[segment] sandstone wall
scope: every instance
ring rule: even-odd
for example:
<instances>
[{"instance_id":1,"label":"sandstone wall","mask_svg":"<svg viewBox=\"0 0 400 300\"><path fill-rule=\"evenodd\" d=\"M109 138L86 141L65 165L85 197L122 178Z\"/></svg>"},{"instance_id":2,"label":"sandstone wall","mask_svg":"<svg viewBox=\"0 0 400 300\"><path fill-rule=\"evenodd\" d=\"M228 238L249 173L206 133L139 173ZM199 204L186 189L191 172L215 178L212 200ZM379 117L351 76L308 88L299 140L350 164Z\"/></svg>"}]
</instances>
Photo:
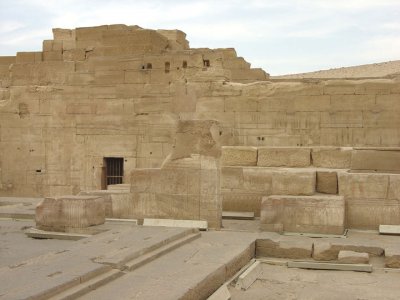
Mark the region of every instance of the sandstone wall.
<instances>
[{"instance_id":1,"label":"sandstone wall","mask_svg":"<svg viewBox=\"0 0 400 300\"><path fill-rule=\"evenodd\" d=\"M286 231L292 231L295 225L298 231L301 227L304 232L318 230L326 233L330 230L343 230L343 224L338 227L340 222L344 223L345 228L371 229L377 230L381 224L400 225L400 167L399 162L400 148L346 147L226 147L222 147L221 190L224 211L252 211L257 216L261 214L261 224L266 225L263 229L282 231L278 224L285 224ZM255 160L250 160L251 155ZM315 228L311 227L318 224Z\"/></svg>"},{"instance_id":2,"label":"sandstone wall","mask_svg":"<svg viewBox=\"0 0 400 300\"><path fill-rule=\"evenodd\" d=\"M172 148L177 120L216 119L222 124L221 137L223 145L280 146L305 146L324 145L347 146L400 146L400 127L398 115L400 108L400 82L393 80L318 81L282 83L268 82L268 74L259 69L254 69L232 49L190 49L183 32L146 30L135 26L112 25L90 28L54 29L54 39L43 42L43 51L19 53L14 57L0 58L0 160L2 184L0 195L50 196L77 193L81 190L101 189L101 173L104 157L123 157L126 177L135 168L159 167Z\"/></svg>"}]
</instances>

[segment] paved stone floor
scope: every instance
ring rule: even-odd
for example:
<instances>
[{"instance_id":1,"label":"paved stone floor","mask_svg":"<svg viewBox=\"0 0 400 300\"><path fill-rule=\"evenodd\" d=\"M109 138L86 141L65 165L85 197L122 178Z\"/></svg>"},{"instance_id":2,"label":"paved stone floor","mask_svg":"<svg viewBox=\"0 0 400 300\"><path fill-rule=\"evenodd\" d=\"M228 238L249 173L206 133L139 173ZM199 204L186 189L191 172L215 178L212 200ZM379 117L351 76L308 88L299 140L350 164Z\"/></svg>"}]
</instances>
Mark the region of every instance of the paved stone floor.
<instances>
[{"instance_id":1,"label":"paved stone floor","mask_svg":"<svg viewBox=\"0 0 400 300\"><path fill-rule=\"evenodd\" d=\"M61 251L73 244L73 241L46 239L41 240L28 238L24 233L24 230L35 225L34 221L25 219L15 220L3 218L4 219L0 219L0 267L17 265L21 262L47 253Z\"/></svg>"},{"instance_id":2,"label":"paved stone floor","mask_svg":"<svg viewBox=\"0 0 400 300\"><path fill-rule=\"evenodd\" d=\"M259 220L223 220L223 229L219 231L198 232L183 228L146 227L124 222L109 222L99 227L100 233L78 241L43 239L33 239L26 236L23 231L34 225L33 219L17 219L5 218L5 214L17 214L23 212L27 218L32 218L32 209L38 199L0 199L4 205L0 209L0 299L24 299L33 295L39 296L43 299L63 299L70 296L73 291L87 289L85 294L76 293L72 298L89 299L204 299L223 283L227 281L254 256L256 239L268 239L276 241L299 241L306 244L324 241L352 245L387 247L400 249L400 236L381 236L377 232L350 230L345 238L313 238L301 236L282 236L275 233L259 232ZM293 269L282 266L262 264L262 273L247 291L239 291L229 285L232 299L400 299L400 269L384 269L383 257L374 257L370 260L375 270L371 273ZM131 262L142 257L146 258L132 270L128 268ZM95 285L91 284L96 278L100 278Z\"/></svg>"}]
</instances>

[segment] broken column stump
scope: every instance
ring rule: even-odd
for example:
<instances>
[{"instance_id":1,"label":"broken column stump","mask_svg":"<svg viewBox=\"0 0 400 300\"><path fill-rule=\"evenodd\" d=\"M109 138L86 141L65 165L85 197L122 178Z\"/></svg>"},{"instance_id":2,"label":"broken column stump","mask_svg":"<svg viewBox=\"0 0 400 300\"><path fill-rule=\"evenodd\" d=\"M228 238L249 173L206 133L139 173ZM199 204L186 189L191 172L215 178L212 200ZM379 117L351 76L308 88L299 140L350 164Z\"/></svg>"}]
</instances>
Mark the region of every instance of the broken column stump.
<instances>
[{"instance_id":1,"label":"broken column stump","mask_svg":"<svg viewBox=\"0 0 400 300\"><path fill-rule=\"evenodd\" d=\"M36 208L35 221L36 219L36 228L43 230L50 231L67 232L71 229L78 228L86 228L90 226L99 225L105 223L105 209L104 198L97 196L62 196L58 197L50 197L46 198L39 203Z\"/></svg>"}]
</instances>

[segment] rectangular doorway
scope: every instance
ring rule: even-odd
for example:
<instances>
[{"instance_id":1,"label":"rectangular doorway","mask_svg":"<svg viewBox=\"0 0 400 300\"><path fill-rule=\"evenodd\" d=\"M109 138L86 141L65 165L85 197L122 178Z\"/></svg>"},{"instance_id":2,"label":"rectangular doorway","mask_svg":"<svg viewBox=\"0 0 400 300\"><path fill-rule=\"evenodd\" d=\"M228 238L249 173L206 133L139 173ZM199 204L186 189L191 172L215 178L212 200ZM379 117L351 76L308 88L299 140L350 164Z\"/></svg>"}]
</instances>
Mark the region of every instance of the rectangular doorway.
<instances>
[{"instance_id":1,"label":"rectangular doorway","mask_svg":"<svg viewBox=\"0 0 400 300\"><path fill-rule=\"evenodd\" d=\"M124 159L123 158L113 157L106 157L105 159L104 157L105 167L105 171L104 169L105 177L105 182L106 186L116 184L122 184L123 182L124 169L123 166Z\"/></svg>"}]
</instances>

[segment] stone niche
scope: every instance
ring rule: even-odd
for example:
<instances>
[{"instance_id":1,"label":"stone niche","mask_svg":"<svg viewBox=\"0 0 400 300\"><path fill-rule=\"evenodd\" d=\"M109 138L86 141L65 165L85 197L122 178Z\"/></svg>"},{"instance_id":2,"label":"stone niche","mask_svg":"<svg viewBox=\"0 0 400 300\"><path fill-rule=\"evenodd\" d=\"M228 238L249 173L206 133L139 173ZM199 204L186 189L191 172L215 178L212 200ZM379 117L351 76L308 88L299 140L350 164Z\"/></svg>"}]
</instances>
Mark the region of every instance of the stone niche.
<instances>
[{"instance_id":1,"label":"stone niche","mask_svg":"<svg viewBox=\"0 0 400 300\"><path fill-rule=\"evenodd\" d=\"M178 123L173 151L162 164L161 168L143 169L135 169L131 175L131 194L135 209L135 218L159 218L204 220L208 221L208 226L212 228L221 228L222 204L220 194L220 158L221 148L219 143L220 129L218 122L211 120L189 120Z\"/></svg>"},{"instance_id":2,"label":"stone niche","mask_svg":"<svg viewBox=\"0 0 400 300\"><path fill-rule=\"evenodd\" d=\"M48 197L43 200L37 205L35 217L36 223L36 228L47 231L72 232L81 229L87 228L91 226L103 224L105 221L105 205L103 197L99 196L62 196L53 198Z\"/></svg>"}]
</instances>

